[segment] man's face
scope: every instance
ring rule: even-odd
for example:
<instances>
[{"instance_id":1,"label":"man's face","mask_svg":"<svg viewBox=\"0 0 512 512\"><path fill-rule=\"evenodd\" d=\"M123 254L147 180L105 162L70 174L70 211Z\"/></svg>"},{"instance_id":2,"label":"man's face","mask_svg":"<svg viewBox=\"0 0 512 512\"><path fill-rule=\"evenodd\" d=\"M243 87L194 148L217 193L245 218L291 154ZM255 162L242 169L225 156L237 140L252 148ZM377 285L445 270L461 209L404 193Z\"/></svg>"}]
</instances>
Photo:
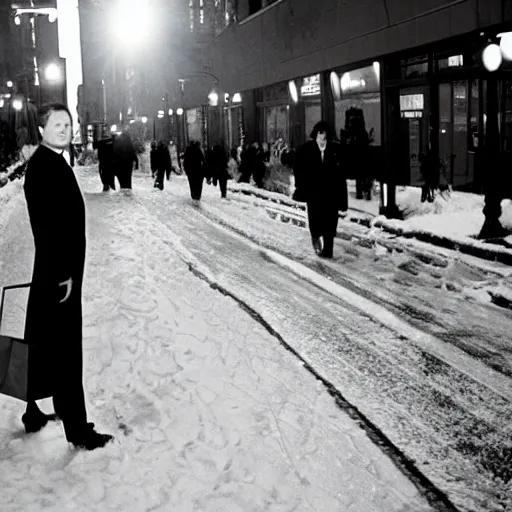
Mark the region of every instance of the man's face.
<instances>
[{"instance_id":1,"label":"man's face","mask_svg":"<svg viewBox=\"0 0 512 512\"><path fill-rule=\"evenodd\" d=\"M40 129L43 141L47 145L56 149L65 149L69 144L71 140L71 120L69 114L64 111L55 111L50 114L46 125L44 128Z\"/></svg>"}]
</instances>

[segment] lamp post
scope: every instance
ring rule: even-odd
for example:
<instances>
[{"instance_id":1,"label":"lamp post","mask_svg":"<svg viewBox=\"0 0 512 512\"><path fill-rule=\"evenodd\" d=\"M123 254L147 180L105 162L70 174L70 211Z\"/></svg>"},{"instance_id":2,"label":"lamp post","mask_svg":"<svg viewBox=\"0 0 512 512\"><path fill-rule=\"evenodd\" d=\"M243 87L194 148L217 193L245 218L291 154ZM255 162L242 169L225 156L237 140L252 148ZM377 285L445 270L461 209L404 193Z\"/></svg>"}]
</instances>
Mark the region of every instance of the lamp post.
<instances>
[{"instance_id":1,"label":"lamp post","mask_svg":"<svg viewBox=\"0 0 512 512\"><path fill-rule=\"evenodd\" d=\"M499 219L502 215L501 202L507 193L505 186L504 173L511 163L505 161L505 156L501 149L499 119L498 121L499 105L498 78L493 74L501 68L503 60L512 61L512 32L497 34L496 38L500 39L499 45L491 41L484 49L482 53L482 62L485 68L489 73L486 90L486 99L488 115L485 130L484 152L488 173L485 186L485 205L483 209L485 220L478 237L482 239L501 237L510 234L503 227Z\"/></svg>"}]
</instances>

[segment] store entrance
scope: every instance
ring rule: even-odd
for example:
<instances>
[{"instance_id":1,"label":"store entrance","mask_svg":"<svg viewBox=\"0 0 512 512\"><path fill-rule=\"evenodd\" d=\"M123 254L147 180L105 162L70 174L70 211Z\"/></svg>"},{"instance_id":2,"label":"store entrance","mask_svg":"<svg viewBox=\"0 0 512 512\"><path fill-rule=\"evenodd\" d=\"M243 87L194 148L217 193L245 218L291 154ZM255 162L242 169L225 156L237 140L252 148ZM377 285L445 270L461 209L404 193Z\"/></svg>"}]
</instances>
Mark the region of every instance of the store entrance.
<instances>
[{"instance_id":1,"label":"store entrance","mask_svg":"<svg viewBox=\"0 0 512 512\"><path fill-rule=\"evenodd\" d=\"M409 177L408 184L415 186L421 186L423 180L420 170L420 155L426 155L429 147L429 90L427 86L419 86L400 89L399 101L400 103L400 145L402 149L402 161L406 171L404 174Z\"/></svg>"},{"instance_id":2,"label":"store entrance","mask_svg":"<svg viewBox=\"0 0 512 512\"><path fill-rule=\"evenodd\" d=\"M479 85L477 80L465 80L439 84L439 155L442 171L447 182L457 189L470 189L475 179L475 167L476 155L480 146L480 142L479 115Z\"/></svg>"}]
</instances>

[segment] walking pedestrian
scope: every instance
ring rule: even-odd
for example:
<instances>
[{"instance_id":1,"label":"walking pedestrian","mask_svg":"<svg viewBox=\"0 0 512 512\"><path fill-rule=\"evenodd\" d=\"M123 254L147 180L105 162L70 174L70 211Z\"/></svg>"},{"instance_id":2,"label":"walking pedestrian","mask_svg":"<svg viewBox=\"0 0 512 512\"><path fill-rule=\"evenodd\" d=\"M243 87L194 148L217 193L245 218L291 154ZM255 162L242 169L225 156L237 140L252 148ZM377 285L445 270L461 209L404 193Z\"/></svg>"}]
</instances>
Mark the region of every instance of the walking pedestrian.
<instances>
[{"instance_id":1,"label":"walking pedestrian","mask_svg":"<svg viewBox=\"0 0 512 512\"><path fill-rule=\"evenodd\" d=\"M341 145L333 140L333 133L328 123L320 120L314 127L310 136L312 140L308 141L298 149L294 169L296 189L294 195L294 200L306 202L310 232L314 250L319 256L332 259L334 238L336 235L338 219L338 210L346 211L348 207L348 197L346 180L342 168Z\"/></svg>"},{"instance_id":2,"label":"walking pedestrian","mask_svg":"<svg viewBox=\"0 0 512 512\"><path fill-rule=\"evenodd\" d=\"M188 178L191 195L191 198L195 201L200 201L202 193L203 182L205 177L205 173L206 167L205 158L201 149L199 141L191 141L185 152L183 162L184 160L184 168Z\"/></svg>"},{"instance_id":3,"label":"walking pedestrian","mask_svg":"<svg viewBox=\"0 0 512 512\"><path fill-rule=\"evenodd\" d=\"M86 216L84 200L78 183L72 170L63 157L63 150L69 143L72 131L71 114L66 106L54 103L42 107L39 120L42 142L28 163L24 185L24 189L35 246L35 256L32 279L27 308L24 340L40 347L45 359L45 379L50 381L55 412L62 421L67 441L77 447L89 450L102 447L111 440L112 436L95 432L93 423L88 423L83 389L82 310L82 284L84 272L86 245ZM26 411L22 418L26 432L37 432L50 420L56 419L55 415L45 415L33 401L28 403Z\"/></svg>"},{"instance_id":4,"label":"walking pedestrian","mask_svg":"<svg viewBox=\"0 0 512 512\"><path fill-rule=\"evenodd\" d=\"M150 150L150 165L152 174L152 178L155 179L157 170L157 143L154 139L151 143Z\"/></svg>"},{"instance_id":5,"label":"walking pedestrian","mask_svg":"<svg viewBox=\"0 0 512 512\"><path fill-rule=\"evenodd\" d=\"M156 188L163 190L164 186L164 180L167 172L170 176L171 167L172 169L171 159L168 147L165 141L160 140L157 147L156 152L155 158L156 176L154 186Z\"/></svg>"},{"instance_id":6,"label":"walking pedestrian","mask_svg":"<svg viewBox=\"0 0 512 512\"><path fill-rule=\"evenodd\" d=\"M100 176L103 186L103 191L107 193L110 189L115 190L114 156L113 146L114 148L114 137L112 136L98 141L93 145L98 151L98 165Z\"/></svg>"},{"instance_id":7,"label":"walking pedestrian","mask_svg":"<svg viewBox=\"0 0 512 512\"><path fill-rule=\"evenodd\" d=\"M210 162L212 175L215 185L218 180L221 193L221 198L226 198L227 192L228 168L228 164L226 156L224 149L221 145L215 145L212 150L211 158Z\"/></svg>"},{"instance_id":8,"label":"walking pedestrian","mask_svg":"<svg viewBox=\"0 0 512 512\"><path fill-rule=\"evenodd\" d=\"M129 134L125 131L114 139L113 147L115 166L115 171L121 190L132 190L132 175L134 164L138 165L137 155Z\"/></svg>"}]
</instances>

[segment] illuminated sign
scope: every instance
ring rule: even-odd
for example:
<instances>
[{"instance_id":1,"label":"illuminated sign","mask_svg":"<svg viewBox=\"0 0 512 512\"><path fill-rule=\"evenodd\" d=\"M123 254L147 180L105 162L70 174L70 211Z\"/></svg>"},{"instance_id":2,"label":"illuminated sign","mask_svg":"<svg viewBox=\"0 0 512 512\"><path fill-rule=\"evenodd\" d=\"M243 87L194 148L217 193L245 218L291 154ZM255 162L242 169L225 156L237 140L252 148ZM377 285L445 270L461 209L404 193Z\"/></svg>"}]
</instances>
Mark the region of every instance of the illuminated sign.
<instances>
[{"instance_id":1,"label":"illuminated sign","mask_svg":"<svg viewBox=\"0 0 512 512\"><path fill-rule=\"evenodd\" d=\"M304 78L300 90L301 96L313 96L320 95L320 73L312 76Z\"/></svg>"},{"instance_id":2,"label":"illuminated sign","mask_svg":"<svg viewBox=\"0 0 512 512\"><path fill-rule=\"evenodd\" d=\"M456 56L452 56L448 57L448 67L460 67L464 65L463 60L463 55L454 55Z\"/></svg>"},{"instance_id":3,"label":"illuminated sign","mask_svg":"<svg viewBox=\"0 0 512 512\"><path fill-rule=\"evenodd\" d=\"M407 111L424 110L424 94L408 94L406 95L400 95L400 111Z\"/></svg>"},{"instance_id":4,"label":"illuminated sign","mask_svg":"<svg viewBox=\"0 0 512 512\"><path fill-rule=\"evenodd\" d=\"M404 118L422 118L423 116L423 112L421 111L402 111L401 113L401 117Z\"/></svg>"}]
</instances>

